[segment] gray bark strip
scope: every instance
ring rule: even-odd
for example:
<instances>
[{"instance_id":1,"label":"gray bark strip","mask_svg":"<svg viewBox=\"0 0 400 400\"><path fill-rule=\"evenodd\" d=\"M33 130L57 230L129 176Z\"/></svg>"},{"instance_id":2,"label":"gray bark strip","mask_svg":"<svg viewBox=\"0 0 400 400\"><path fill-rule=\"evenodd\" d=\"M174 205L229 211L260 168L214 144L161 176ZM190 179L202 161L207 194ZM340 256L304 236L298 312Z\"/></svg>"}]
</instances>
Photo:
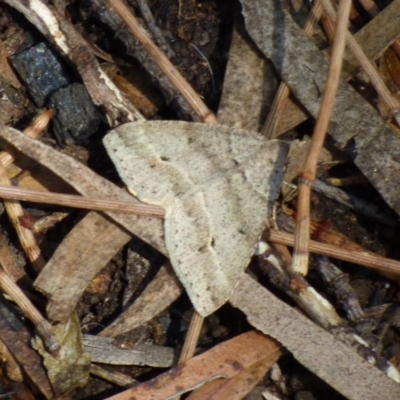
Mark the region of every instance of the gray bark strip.
<instances>
[{"instance_id":1,"label":"gray bark strip","mask_svg":"<svg viewBox=\"0 0 400 400\"><path fill-rule=\"evenodd\" d=\"M246 23L247 30L254 41L267 58L271 59L282 78L290 87L296 98L306 107L310 114L316 117L325 83L328 69L328 61L295 23L279 1L241 0ZM355 163L388 203L396 212L400 214L400 199L397 188L400 183L400 139L392 129L383 121L372 107L346 83L342 82L337 96L328 131L340 149L345 150L351 154Z\"/></svg>"},{"instance_id":2,"label":"gray bark strip","mask_svg":"<svg viewBox=\"0 0 400 400\"><path fill-rule=\"evenodd\" d=\"M124 349L113 344L114 339L92 335L83 335L83 342L86 353L87 351L91 356L91 361L98 363L116 365L145 365L160 368L168 368L172 366L176 360L176 352L171 348L144 344L136 346L133 348Z\"/></svg>"},{"instance_id":3,"label":"gray bark strip","mask_svg":"<svg viewBox=\"0 0 400 400\"><path fill-rule=\"evenodd\" d=\"M250 324L265 334L269 335L276 339L290 351L298 361L346 397L353 400L372 400L381 399L394 400L400 398L400 385L391 380L382 372L364 360L351 349L295 310L278 299L249 276L245 275L230 299L230 303L243 311L246 315Z\"/></svg>"}]
</instances>

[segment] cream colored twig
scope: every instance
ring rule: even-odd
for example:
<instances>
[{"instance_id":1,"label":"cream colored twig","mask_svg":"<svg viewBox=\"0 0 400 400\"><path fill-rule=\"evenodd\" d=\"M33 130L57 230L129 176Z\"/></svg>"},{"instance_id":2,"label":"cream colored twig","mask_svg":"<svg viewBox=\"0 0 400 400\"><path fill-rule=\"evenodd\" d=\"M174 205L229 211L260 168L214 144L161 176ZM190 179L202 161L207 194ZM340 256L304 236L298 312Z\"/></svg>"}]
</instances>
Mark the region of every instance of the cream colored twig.
<instances>
[{"instance_id":1,"label":"cream colored twig","mask_svg":"<svg viewBox=\"0 0 400 400\"><path fill-rule=\"evenodd\" d=\"M135 17L121 0L108 0L109 4L126 24L129 29L135 36L148 52L160 68L175 86L197 114L198 114L202 122L211 123L216 123L216 117L208 108L188 82L183 78L178 70L170 61L166 56L155 44L142 29L138 21Z\"/></svg>"},{"instance_id":2,"label":"cream colored twig","mask_svg":"<svg viewBox=\"0 0 400 400\"><path fill-rule=\"evenodd\" d=\"M290 88L282 81L279 86L270 109L266 120L263 127L260 133L270 139L276 138L276 129L280 118L285 108L286 101L289 96L290 92ZM315 26L320 18L323 10L320 0L316 0L311 10L307 19L304 27L304 31L306 35L311 37L313 35Z\"/></svg>"},{"instance_id":3,"label":"cream colored twig","mask_svg":"<svg viewBox=\"0 0 400 400\"><path fill-rule=\"evenodd\" d=\"M295 242L293 260L291 268L294 273L306 275L308 271L308 265L309 257L308 253L310 222L310 200L311 186L315 179L316 175L316 167L321 149L323 145L325 138L329 121L340 80L340 76L344 50L345 48L345 40L351 5L351 0L341 0L339 4L339 9L335 32L335 36L330 63L327 80L312 138L304 166L300 177L298 201L297 222L295 233Z\"/></svg>"},{"instance_id":4,"label":"cream colored twig","mask_svg":"<svg viewBox=\"0 0 400 400\"><path fill-rule=\"evenodd\" d=\"M4 200L4 204L10 219L17 233L20 243L37 274L44 268L45 261L41 255L41 251L37 244L32 231L28 228L22 225L21 221L24 215L24 211L18 201L12 200ZM5 171L5 167L13 161L16 153L14 149L10 148L9 150L3 151L0 155L0 185L4 185L6 187L11 187L12 184ZM52 111L46 111L40 115L33 121L32 125L25 130L24 133L33 138L37 137L47 125L52 114Z\"/></svg>"},{"instance_id":5,"label":"cream colored twig","mask_svg":"<svg viewBox=\"0 0 400 400\"><path fill-rule=\"evenodd\" d=\"M59 344L52 331L50 323L45 319L25 295L22 291L4 271L0 269L0 286L3 291L8 294L13 301L17 304L24 314L35 326L37 332L44 342L46 348L53 356L57 356L59 348Z\"/></svg>"}]
</instances>

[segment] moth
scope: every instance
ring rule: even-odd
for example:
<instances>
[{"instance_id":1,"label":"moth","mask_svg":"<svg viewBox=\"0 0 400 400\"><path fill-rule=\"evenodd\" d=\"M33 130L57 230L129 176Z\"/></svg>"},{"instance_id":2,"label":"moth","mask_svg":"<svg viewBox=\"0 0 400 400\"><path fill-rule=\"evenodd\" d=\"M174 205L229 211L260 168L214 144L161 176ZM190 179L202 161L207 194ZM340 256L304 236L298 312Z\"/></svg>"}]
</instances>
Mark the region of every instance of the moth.
<instances>
[{"instance_id":1,"label":"moth","mask_svg":"<svg viewBox=\"0 0 400 400\"><path fill-rule=\"evenodd\" d=\"M162 206L165 210L165 240L171 263L178 277L185 288L196 310L203 316L209 315L225 303L239 281L253 254L281 185L288 148L283 142L267 140L258 134L224 126L175 121L129 122L106 134L103 142L122 179L132 194L143 202Z\"/></svg>"}]
</instances>

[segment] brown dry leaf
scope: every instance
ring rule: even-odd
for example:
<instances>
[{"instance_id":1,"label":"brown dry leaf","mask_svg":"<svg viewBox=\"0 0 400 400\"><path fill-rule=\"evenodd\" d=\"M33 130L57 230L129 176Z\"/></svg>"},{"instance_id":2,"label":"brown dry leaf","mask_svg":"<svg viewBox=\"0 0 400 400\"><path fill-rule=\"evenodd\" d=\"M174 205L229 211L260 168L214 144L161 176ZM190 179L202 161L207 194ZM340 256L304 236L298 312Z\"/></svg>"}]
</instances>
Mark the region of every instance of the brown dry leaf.
<instances>
[{"instance_id":1,"label":"brown dry leaf","mask_svg":"<svg viewBox=\"0 0 400 400\"><path fill-rule=\"evenodd\" d=\"M391 48L388 48L381 57L379 65L379 70L382 77L385 81L395 93L399 92L400 88L400 62L399 57L395 51Z\"/></svg>"},{"instance_id":2,"label":"brown dry leaf","mask_svg":"<svg viewBox=\"0 0 400 400\"><path fill-rule=\"evenodd\" d=\"M7 274L10 278L16 282L21 283L28 283L30 280L26 274L22 267L18 262L15 254L11 250L7 239L3 232L0 232L0 263L1 267Z\"/></svg>"},{"instance_id":3,"label":"brown dry leaf","mask_svg":"<svg viewBox=\"0 0 400 400\"><path fill-rule=\"evenodd\" d=\"M226 399L233 400L240 400L244 398L264 376L281 355L281 351L277 351L264 359L257 362L240 372L232 378L222 381L221 380L210 382L198 389L188 396L187 400L222 400ZM213 389L208 388L209 384Z\"/></svg>"},{"instance_id":4,"label":"brown dry leaf","mask_svg":"<svg viewBox=\"0 0 400 400\"><path fill-rule=\"evenodd\" d=\"M230 300L231 305L242 310L247 316L249 323L266 334L271 335L290 351L299 362L334 388L344 396L354 400L400 399L400 385L392 380L374 366L368 363L353 350L295 310L280 300L259 284L249 276L245 275Z\"/></svg>"},{"instance_id":5,"label":"brown dry leaf","mask_svg":"<svg viewBox=\"0 0 400 400\"><path fill-rule=\"evenodd\" d=\"M267 337L255 331L251 331L224 342L214 347L210 350L183 363L161 375L136 387L127 390L108 399L123 400L136 398L142 400L163 400L186 392L200 386L204 383L222 377L231 377L236 375L248 367L268 357L276 359L276 354L280 354L280 350L281 346L274 340Z\"/></svg>"},{"instance_id":6,"label":"brown dry leaf","mask_svg":"<svg viewBox=\"0 0 400 400\"><path fill-rule=\"evenodd\" d=\"M227 380L228 379L224 379L220 378L222 379L216 379L212 381L208 382L199 388L194 390L191 394L189 394L186 400L203 400L210 399L210 396L213 396L224 384Z\"/></svg>"},{"instance_id":7,"label":"brown dry leaf","mask_svg":"<svg viewBox=\"0 0 400 400\"><path fill-rule=\"evenodd\" d=\"M90 367L90 354L83 352L82 337L79 322L75 312L65 324L59 324L53 327L54 332L57 339L61 346L60 351L56 359L49 353L45 349L42 341L39 336L35 337L35 346L39 353L43 358L43 362L47 370L48 376L57 395L68 392L77 387L81 387L85 385L89 377Z\"/></svg>"},{"instance_id":8,"label":"brown dry leaf","mask_svg":"<svg viewBox=\"0 0 400 400\"><path fill-rule=\"evenodd\" d=\"M131 239L131 235L124 231L104 217L92 211L70 231L56 250L35 282L35 286L46 293L48 297L47 313L50 320L63 321L69 317L86 288L96 275L120 249Z\"/></svg>"}]
</instances>

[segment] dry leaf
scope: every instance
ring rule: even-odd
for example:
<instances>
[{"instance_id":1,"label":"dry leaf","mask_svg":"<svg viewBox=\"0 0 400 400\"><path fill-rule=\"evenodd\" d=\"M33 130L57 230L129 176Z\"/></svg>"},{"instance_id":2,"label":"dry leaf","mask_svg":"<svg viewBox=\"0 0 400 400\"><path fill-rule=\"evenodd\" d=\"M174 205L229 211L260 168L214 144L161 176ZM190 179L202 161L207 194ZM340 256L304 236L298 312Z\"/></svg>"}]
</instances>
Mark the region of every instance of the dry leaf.
<instances>
[{"instance_id":1,"label":"dry leaf","mask_svg":"<svg viewBox=\"0 0 400 400\"><path fill-rule=\"evenodd\" d=\"M131 235L121 229L99 214L91 212L71 230L58 247L36 280L34 285L48 296L47 314L50 320L61 321L68 319L86 288L96 275L120 249L131 239Z\"/></svg>"},{"instance_id":2,"label":"dry leaf","mask_svg":"<svg viewBox=\"0 0 400 400\"><path fill-rule=\"evenodd\" d=\"M79 322L75 313L65 324L59 324L53 327L55 335L60 345L60 351L57 359L45 350L42 340L36 335L35 342L38 352L43 358L43 362L47 370L48 376L57 395L68 392L77 387L81 387L85 385L89 377L90 367L90 355L83 351L82 339Z\"/></svg>"},{"instance_id":3,"label":"dry leaf","mask_svg":"<svg viewBox=\"0 0 400 400\"><path fill-rule=\"evenodd\" d=\"M240 372L232 378L222 381L221 380L210 382L198 389L188 396L187 400L222 400L226 399L233 400L240 400L244 398L264 376L276 361L280 358L281 352L277 351L264 359L257 362ZM213 387L210 391L209 385Z\"/></svg>"},{"instance_id":4,"label":"dry leaf","mask_svg":"<svg viewBox=\"0 0 400 400\"><path fill-rule=\"evenodd\" d=\"M269 141L257 134L221 126L173 121L126 123L108 133L104 139L104 144L122 179L134 195L144 202L163 206L166 211L164 226L166 246L171 263L179 279L185 288L194 306L200 315L207 316L224 304L235 287L254 252L255 246L264 228L281 184L287 147L283 142Z\"/></svg>"},{"instance_id":5,"label":"dry leaf","mask_svg":"<svg viewBox=\"0 0 400 400\"><path fill-rule=\"evenodd\" d=\"M119 400L137 399L144 400L164 400L175 395L181 394L200 386L204 383L222 377L231 377L236 375L246 368L268 357L275 358L276 354L280 354L280 345L273 340L255 331L251 331L224 342L214 347L210 350L185 362L149 381L111 397L108 399Z\"/></svg>"}]
</instances>

